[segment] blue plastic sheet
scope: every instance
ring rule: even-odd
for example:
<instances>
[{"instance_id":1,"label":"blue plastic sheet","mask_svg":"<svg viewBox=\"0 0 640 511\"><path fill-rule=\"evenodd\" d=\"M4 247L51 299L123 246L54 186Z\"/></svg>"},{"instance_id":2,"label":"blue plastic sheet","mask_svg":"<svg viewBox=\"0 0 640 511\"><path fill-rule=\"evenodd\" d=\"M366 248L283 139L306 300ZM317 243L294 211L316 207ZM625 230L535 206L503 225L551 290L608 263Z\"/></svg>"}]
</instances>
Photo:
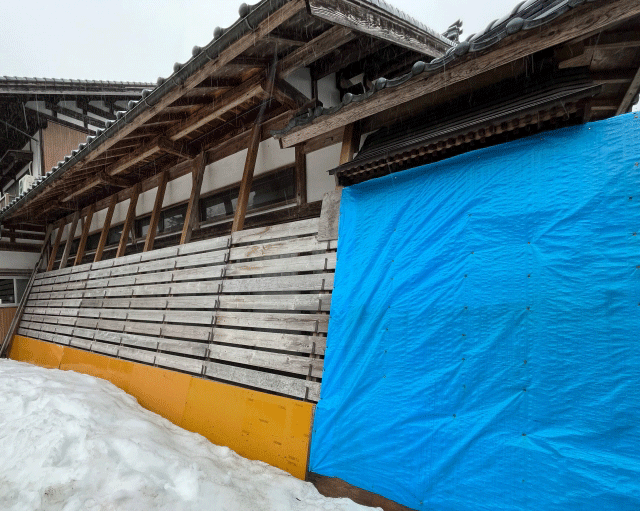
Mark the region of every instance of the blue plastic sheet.
<instances>
[{"instance_id":1,"label":"blue plastic sheet","mask_svg":"<svg viewBox=\"0 0 640 511\"><path fill-rule=\"evenodd\" d=\"M640 121L634 113L600 122L551 132L470 153L347 188L343 192L335 289L333 295L322 391L315 418L310 461L310 471L337 478L419 510L640 510Z\"/></svg>"}]
</instances>

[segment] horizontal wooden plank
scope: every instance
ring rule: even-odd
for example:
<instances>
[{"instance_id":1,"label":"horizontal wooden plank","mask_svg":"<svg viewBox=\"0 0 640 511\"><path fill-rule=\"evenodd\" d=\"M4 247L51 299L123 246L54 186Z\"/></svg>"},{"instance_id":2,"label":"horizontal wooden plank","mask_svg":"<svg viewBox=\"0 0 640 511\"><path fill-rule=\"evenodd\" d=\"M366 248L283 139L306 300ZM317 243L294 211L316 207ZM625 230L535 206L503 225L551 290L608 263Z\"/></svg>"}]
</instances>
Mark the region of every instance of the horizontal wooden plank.
<instances>
[{"instance_id":1,"label":"horizontal wooden plank","mask_svg":"<svg viewBox=\"0 0 640 511\"><path fill-rule=\"evenodd\" d=\"M237 247L231 247L230 252L229 261L234 261L284 255L313 252L328 251L332 249L332 242L318 242L315 236L305 237L267 243Z\"/></svg>"},{"instance_id":2,"label":"horizontal wooden plank","mask_svg":"<svg viewBox=\"0 0 640 511\"><path fill-rule=\"evenodd\" d=\"M314 358L285 354L229 346L225 346L214 344L209 344L209 359L214 359L280 371L321 378L322 376L323 360L318 358Z\"/></svg>"},{"instance_id":3,"label":"horizontal wooden plank","mask_svg":"<svg viewBox=\"0 0 640 511\"><path fill-rule=\"evenodd\" d=\"M175 323L189 323L211 325L226 327L252 328L270 330L327 333L329 316L325 314L309 314L258 312L212 311L160 311L113 309L37 308L28 307L26 312L36 315L41 314L53 317L60 316L79 316L76 325L81 325L87 328L96 328L98 318L104 318L128 320L168 322Z\"/></svg>"},{"instance_id":4,"label":"horizontal wooden plank","mask_svg":"<svg viewBox=\"0 0 640 511\"><path fill-rule=\"evenodd\" d=\"M333 289L334 273L317 273L315 274L289 276L242 278L222 280L192 281L181 283L155 284L149 285L136 285L131 282L122 286L76 290L48 291L34 291L29 297L35 300L110 297L122 297L178 295L196 295L203 296L215 294L275 292L328 291ZM59 287L66 287L66 284L60 284Z\"/></svg>"},{"instance_id":5,"label":"horizontal wooden plank","mask_svg":"<svg viewBox=\"0 0 640 511\"><path fill-rule=\"evenodd\" d=\"M226 365L210 361L204 363L205 371L204 375L218 380L227 381L247 386L291 396L318 402L320 395L320 383L306 380L271 374L249 369Z\"/></svg>"},{"instance_id":6,"label":"horizontal wooden plank","mask_svg":"<svg viewBox=\"0 0 640 511\"><path fill-rule=\"evenodd\" d=\"M233 233L232 238L232 244L237 245L237 244L263 242L269 240L303 236L317 234L318 230L318 219L314 218L295 222L244 230Z\"/></svg>"}]
</instances>

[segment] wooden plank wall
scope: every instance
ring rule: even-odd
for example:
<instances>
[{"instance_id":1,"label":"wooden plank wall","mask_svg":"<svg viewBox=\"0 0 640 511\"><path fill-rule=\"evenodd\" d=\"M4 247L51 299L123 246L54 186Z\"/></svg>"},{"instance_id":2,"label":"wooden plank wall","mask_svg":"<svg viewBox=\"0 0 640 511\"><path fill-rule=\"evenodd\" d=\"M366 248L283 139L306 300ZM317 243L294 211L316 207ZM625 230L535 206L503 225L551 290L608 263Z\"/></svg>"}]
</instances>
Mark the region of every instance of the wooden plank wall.
<instances>
[{"instance_id":1,"label":"wooden plank wall","mask_svg":"<svg viewBox=\"0 0 640 511\"><path fill-rule=\"evenodd\" d=\"M41 273L34 283L18 333L24 336L180 371L264 391L311 401L319 399L336 257L337 241L317 241L318 218L291 223L236 232L231 235L148 252Z\"/></svg>"},{"instance_id":2,"label":"wooden plank wall","mask_svg":"<svg viewBox=\"0 0 640 511\"><path fill-rule=\"evenodd\" d=\"M18 307L0 307L0 339L4 339L8 331L16 311Z\"/></svg>"}]
</instances>

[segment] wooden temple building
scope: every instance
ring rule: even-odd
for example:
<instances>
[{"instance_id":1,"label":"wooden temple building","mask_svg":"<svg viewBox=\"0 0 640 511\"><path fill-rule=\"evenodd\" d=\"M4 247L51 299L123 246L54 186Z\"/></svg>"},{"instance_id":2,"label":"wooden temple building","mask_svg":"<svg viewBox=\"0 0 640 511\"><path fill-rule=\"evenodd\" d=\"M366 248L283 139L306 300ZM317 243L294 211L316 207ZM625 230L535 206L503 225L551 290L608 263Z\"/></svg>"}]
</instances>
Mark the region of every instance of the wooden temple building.
<instances>
[{"instance_id":1,"label":"wooden temple building","mask_svg":"<svg viewBox=\"0 0 640 511\"><path fill-rule=\"evenodd\" d=\"M386 509L406 509L384 498L306 472L314 405L320 399L337 249L339 188L546 130L607 118L630 111L640 89L640 3L630 0L531 0L519 3L480 33L459 40L459 23L443 36L380 0L263 0L254 6L241 5L238 19L229 29L216 28L213 40L152 86L115 96L98 107L76 95L77 109L47 100L40 123L73 112L88 136L64 155L44 155L45 173L0 209L3 250L21 250L31 262L17 313L3 333L3 354L50 367L78 370L106 378L137 397L142 405L245 456L265 461L302 478L310 478L324 493L349 496ZM0 270L10 272L12 263L1 252ZM17 232L33 236L31 245L19 244Z\"/></svg>"}]
</instances>

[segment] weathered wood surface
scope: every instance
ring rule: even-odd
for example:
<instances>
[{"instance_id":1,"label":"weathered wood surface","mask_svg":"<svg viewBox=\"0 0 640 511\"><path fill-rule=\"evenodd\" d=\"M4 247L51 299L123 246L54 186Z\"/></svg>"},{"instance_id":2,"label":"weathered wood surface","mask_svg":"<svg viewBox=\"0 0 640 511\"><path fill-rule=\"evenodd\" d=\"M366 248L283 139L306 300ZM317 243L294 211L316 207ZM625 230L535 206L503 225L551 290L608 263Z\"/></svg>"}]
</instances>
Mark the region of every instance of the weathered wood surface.
<instances>
[{"instance_id":1,"label":"weathered wood surface","mask_svg":"<svg viewBox=\"0 0 640 511\"><path fill-rule=\"evenodd\" d=\"M333 241L338 239L339 224L340 216L340 208L342 192L342 188L334 191L326 193L323 198L321 214L318 231L318 241Z\"/></svg>"},{"instance_id":2,"label":"weathered wood surface","mask_svg":"<svg viewBox=\"0 0 640 511\"><path fill-rule=\"evenodd\" d=\"M490 51L457 59L450 66L435 74L424 73L399 86L381 90L365 101L351 103L332 115L321 116L309 124L293 130L280 139L282 147L292 147L326 133L381 112L396 108L417 98L436 93L459 82L465 81L538 52L575 39L597 33L640 14L640 4L635 0L615 0L598 5L586 4L575 8L565 14L555 22L530 31L523 31L506 38Z\"/></svg>"},{"instance_id":3,"label":"weathered wood surface","mask_svg":"<svg viewBox=\"0 0 640 511\"><path fill-rule=\"evenodd\" d=\"M322 373L336 260L337 241L318 241L318 219L235 232L231 235L38 274L29 295L19 332L30 337L178 370L271 392L317 401Z\"/></svg>"}]
</instances>

